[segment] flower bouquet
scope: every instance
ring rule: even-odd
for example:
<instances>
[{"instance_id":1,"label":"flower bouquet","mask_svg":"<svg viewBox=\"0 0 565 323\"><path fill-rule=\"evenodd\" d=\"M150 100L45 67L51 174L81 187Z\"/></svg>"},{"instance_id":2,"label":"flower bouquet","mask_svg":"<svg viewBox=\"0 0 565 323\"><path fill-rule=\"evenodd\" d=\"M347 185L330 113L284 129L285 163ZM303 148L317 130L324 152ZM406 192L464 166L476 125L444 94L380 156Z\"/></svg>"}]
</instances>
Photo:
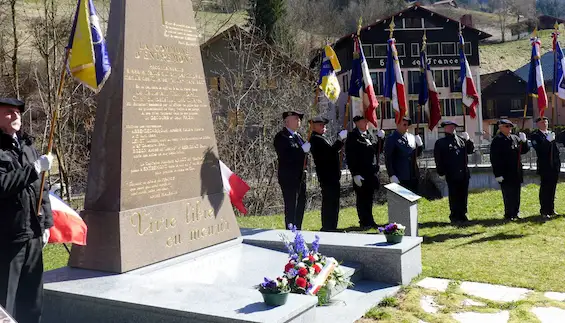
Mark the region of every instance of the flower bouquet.
<instances>
[{"instance_id":1,"label":"flower bouquet","mask_svg":"<svg viewBox=\"0 0 565 323\"><path fill-rule=\"evenodd\" d=\"M314 295L318 297L318 303L321 305L328 303L332 293L338 288L345 289L353 284L345 276L341 270L338 262L333 258L325 256L319 253L319 237L315 235L315 239L312 243L312 248L310 251L301 233L293 225L289 225L289 229L296 235L292 242L283 234L280 235L287 248L289 255L289 262L285 265L283 277L287 279L292 293Z\"/></svg>"},{"instance_id":2,"label":"flower bouquet","mask_svg":"<svg viewBox=\"0 0 565 323\"><path fill-rule=\"evenodd\" d=\"M405 232L405 228L406 227L401 224L394 223L390 223L383 227L379 227L378 229L382 234L383 232L388 243L398 243L402 241L402 237L404 236Z\"/></svg>"},{"instance_id":3,"label":"flower bouquet","mask_svg":"<svg viewBox=\"0 0 565 323\"><path fill-rule=\"evenodd\" d=\"M278 277L274 280L264 277L264 282L256 286L261 293L263 297L264 301L267 305L277 306L284 305L288 299L288 295L290 291L290 287L288 283L288 279L285 277Z\"/></svg>"}]
</instances>

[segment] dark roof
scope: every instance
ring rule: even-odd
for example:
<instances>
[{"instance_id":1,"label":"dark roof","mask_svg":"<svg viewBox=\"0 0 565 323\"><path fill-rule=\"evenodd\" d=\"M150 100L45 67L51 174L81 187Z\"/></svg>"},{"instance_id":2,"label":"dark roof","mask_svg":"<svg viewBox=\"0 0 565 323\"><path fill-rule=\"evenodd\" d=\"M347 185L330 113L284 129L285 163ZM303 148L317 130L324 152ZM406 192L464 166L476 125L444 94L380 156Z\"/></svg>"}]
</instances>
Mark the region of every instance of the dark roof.
<instances>
[{"instance_id":1,"label":"dark roof","mask_svg":"<svg viewBox=\"0 0 565 323\"><path fill-rule=\"evenodd\" d=\"M548 52L543 54L540 61L541 61L543 75L544 77L544 82L552 81L554 77L554 59L553 52ZM518 69L514 73L517 75L523 80L527 82L529 77L530 63L529 61L528 63Z\"/></svg>"},{"instance_id":2,"label":"dark roof","mask_svg":"<svg viewBox=\"0 0 565 323\"><path fill-rule=\"evenodd\" d=\"M485 90L484 89L488 88L491 84L495 82L501 77L505 75L513 72L509 70L502 70L504 71L500 71L487 74L480 75L481 92Z\"/></svg>"}]
</instances>

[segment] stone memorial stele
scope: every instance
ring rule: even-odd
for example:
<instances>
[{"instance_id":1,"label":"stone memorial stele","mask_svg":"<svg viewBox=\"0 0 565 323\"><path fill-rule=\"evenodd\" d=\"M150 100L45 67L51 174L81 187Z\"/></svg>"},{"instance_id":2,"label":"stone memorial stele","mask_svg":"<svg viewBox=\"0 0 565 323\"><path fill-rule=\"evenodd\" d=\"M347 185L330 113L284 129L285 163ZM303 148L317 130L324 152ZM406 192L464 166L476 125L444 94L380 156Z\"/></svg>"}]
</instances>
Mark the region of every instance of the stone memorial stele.
<instances>
[{"instance_id":1,"label":"stone memorial stele","mask_svg":"<svg viewBox=\"0 0 565 323\"><path fill-rule=\"evenodd\" d=\"M98 97L98 102L83 216L88 226L87 246L73 246L68 266L109 272L122 273L239 237L240 233L229 198L223 190L212 119L191 0L124 0L112 1L106 40L113 71Z\"/></svg>"},{"instance_id":2,"label":"stone memorial stele","mask_svg":"<svg viewBox=\"0 0 565 323\"><path fill-rule=\"evenodd\" d=\"M405 236L418 237L418 215L417 202L421 197L398 184L393 183L384 186L387 190L388 218L390 223L396 222L405 226Z\"/></svg>"}]
</instances>

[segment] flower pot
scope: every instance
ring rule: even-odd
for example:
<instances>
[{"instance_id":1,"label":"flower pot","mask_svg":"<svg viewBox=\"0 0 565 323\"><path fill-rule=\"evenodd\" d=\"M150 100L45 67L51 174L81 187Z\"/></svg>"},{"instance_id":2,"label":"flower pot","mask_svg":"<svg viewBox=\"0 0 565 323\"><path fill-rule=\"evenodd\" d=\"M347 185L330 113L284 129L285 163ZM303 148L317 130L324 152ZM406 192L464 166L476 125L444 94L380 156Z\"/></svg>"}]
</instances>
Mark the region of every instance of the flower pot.
<instances>
[{"instance_id":1,"label":"flower pot","mask_svg":"<svg viewBox=\"0 0 565 323\"><path fill-rule=\"evenodd\" d=\"M400 243L402 240L403 236L401 235L397 235L385 234L386 240L389 243L393 244Z\"/></svg>"},{"instance_id":2,"label":"flower pot","mask_svg":"<svg viewBox=\"0 0 565 323\"><path fill-rule=\"evenodd\" d=\"M273 293L265 293L261 292L262 295L264 300L265 304L273 306L277 306L284 305L287 301L289 292Z\"/></svg>"}]
</instances>

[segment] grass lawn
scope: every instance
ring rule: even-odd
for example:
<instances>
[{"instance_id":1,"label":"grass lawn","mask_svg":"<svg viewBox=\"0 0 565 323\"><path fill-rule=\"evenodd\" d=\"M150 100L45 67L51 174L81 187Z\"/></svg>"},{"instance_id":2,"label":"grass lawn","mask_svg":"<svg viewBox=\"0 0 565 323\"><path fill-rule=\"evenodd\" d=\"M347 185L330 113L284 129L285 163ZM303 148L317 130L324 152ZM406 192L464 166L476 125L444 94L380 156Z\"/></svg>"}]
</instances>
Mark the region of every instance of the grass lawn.
<instances>
[{"instance_id":1,"label":"grass lawn","mask_svg":"<svg viewBox=\"0 0 565 323\"><path fill-rule=\"evenodd\" d=\"M539 219L538 185L529 185L522 189L521 221L509 223L503 220L503 206L501 192L492 190L469 195L469 217L472 221L471 225L464 227L455 227L450 224L448 218L449 211L447 199L432 201L422 200L419 205L420 223L420 235L424 237L424 243L422 248L423 276L428 276L470 281L484 282L529 288L540 291L558 291L565 292L565 217L560 217L544 222ZM265 217L239 217L238 221L241 227L247 227L280 229L284 227L283 215ZM67 257L65 249L59 244L45 248L45 270L57 268L66 265ZM357 230L358 220L354 207L341 210L339 228L348 231ZM303 230L318 230L321 226L319 211L306 213L303 226ZM565 213L565 182L557 187L556 212ZM375 221L381 225L387 222L387 205L374 206Z\"/></svg>"}]
</instances>

